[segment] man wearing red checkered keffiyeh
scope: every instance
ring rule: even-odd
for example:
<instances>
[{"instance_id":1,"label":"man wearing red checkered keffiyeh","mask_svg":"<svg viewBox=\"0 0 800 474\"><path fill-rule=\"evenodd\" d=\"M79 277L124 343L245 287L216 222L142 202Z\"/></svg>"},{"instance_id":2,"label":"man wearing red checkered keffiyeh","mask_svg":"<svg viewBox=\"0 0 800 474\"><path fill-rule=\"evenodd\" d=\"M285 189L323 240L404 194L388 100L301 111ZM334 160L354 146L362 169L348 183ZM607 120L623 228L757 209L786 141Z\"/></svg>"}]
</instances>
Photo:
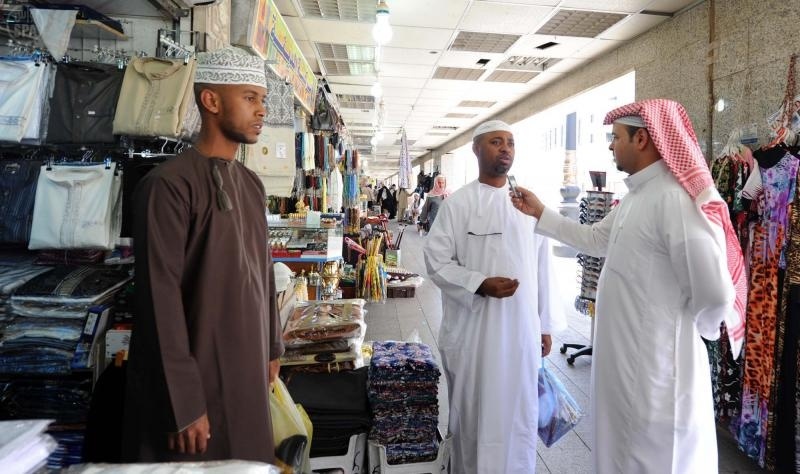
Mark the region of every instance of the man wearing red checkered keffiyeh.
<instances>
[{"instance_id":1,"label":"man wearing red checkered keffiyeh","mask_svg":"<svg viewBox=\"0 0 800 474\"><path fill-rule=\"evenodd\" d=\"M536 232L560 240L587 254L606 258L598 283L592 373L593 459L596 473L714 473L718 470L716 437L709 364L705 345L701 338L718 339L722 321L726 323L735 355L739 353L744 333L743 319L746 291L741 251L730 223L727 207L717 193L687 114L679 103L661 98L629 104L609 112L604 123L613 125L611 149L618 169L631 175L625 180L629 192L606 218L592 226L581 225L545 207L532 192L518 187L521 197L511 197L516 208L539 219Z\"/></svg>"}]
</instances>

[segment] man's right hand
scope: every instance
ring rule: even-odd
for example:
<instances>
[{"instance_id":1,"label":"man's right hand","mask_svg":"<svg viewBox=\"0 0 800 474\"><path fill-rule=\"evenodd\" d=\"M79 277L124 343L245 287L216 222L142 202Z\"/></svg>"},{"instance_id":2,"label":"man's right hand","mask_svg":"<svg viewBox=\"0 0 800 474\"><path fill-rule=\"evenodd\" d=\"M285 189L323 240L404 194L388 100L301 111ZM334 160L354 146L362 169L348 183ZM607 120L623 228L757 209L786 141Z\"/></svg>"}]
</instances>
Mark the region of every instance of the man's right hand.
<instances>
[{"instance_id":1,"label":"man's right hand","mask_svg":"<svg viewBox=\"0 0 800 474\"><path fill-rule=\"evenodd\" d=\"M540 218L545 208L544 204L539 199L534 193L522 187L516 186L517 194L510 192L511 201L515 208L516 208L525 214L532 216L538 219Z\"/></svg>"},{"instance_id":2,"label":"man's right hand","mask_svg":"<svg viewBox=\"0 0 800 474\"><path fill-rule=\"evenodd\" d=\"M168 434L168 448L173 451L177 451L182 454L202 454L206 452L208 440L211 438L209 421L207 415L208 414L204 414L181 432Z\"/></svg>"},{"instance_id":3,"label":"man's right hand","mask_svg":"<svg viewBox=\"0 0 800 474\"><path fill-rule=\"evenodd\" d=\"M488 297L503 298L513 296L519 285L519 281L515 279L511 279L503 277L489 277L484 280L479 287L477 293L483 296Z\"/></svg>"}]
</instances>

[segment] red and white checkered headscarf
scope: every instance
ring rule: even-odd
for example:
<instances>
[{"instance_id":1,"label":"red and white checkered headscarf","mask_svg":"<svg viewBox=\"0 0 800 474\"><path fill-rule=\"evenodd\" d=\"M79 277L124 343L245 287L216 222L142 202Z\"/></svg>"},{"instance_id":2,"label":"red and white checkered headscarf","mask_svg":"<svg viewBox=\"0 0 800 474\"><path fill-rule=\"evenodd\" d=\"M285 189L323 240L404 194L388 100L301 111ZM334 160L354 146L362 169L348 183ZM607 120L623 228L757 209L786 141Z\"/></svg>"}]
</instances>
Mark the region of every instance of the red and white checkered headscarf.
<instances>
[{"instance_id":1,"label":"red and white checkered headscarf","mask_svg":"<svg viewBox=\"0 0 800 474\"><path fill-rule=\"evenodd\" d=\"M745 314L747 294L747 283L741 247L730 220L729 210L717 191L707 164L699 145L690 120L683 106L675 101L663 99L652 99L629 104L613 110L606 115L604 124L608 125L623 117L638 116L642 118L655 146L668 167L714 228L721 229L723 233L717 232L720 248L726 250L727 258L727 265L736 293L734 308L725 317L726 328L729 337L734 358L738 357L744 340L745 332Z\"/></svg>"}]
</instances>

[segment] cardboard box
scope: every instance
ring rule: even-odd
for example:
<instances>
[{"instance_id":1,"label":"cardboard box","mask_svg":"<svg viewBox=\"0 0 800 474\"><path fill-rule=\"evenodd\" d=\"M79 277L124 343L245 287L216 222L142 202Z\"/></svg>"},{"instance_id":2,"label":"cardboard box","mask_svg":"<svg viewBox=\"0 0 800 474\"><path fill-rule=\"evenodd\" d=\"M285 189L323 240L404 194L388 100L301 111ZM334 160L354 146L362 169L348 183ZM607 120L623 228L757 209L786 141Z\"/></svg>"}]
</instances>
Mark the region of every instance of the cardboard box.
<instances>
[{"instance_id":1,"label":"cardboard box","mask_svg":"<svg viewBox=\"0 0 800 474\"><path fill-rule=\"evenodd\" d=\"M131 330L123 330L111 329L106 332L105 341L105 365L109 364L114 360L115 354L121 350L129 350Z\"/></svg>"}]
</instances>

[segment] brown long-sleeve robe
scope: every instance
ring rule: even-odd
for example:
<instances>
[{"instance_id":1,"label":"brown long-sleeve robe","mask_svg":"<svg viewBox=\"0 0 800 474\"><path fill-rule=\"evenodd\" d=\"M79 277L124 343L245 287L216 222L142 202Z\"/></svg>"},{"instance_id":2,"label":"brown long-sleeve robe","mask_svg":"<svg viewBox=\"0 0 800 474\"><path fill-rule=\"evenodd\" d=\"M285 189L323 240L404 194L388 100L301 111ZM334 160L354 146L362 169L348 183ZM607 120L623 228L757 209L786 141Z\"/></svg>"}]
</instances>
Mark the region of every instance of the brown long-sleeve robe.
<instances>
[{"instance_id":1,"label":"brown long-sleeve robe","mask_svg":"<svg viewBox=\"0 0 800 474\"><path fill-rule=\"evenodd\" d=\"M264 190L257 176L237 162L205 157L192 148L150 172L139 185L134 198L137 312L130 350L122 453L126 461L170 461L234 459L274 462L274 451L268 396L268 362L279 357L283 350L271 258L268 248ZM180 455L167 449L167 433L183 429L207 412L211 436L205 455ZM217 187L211 171L217 165L233 210L220 210Z\"/></svg>"}]
</instances>

